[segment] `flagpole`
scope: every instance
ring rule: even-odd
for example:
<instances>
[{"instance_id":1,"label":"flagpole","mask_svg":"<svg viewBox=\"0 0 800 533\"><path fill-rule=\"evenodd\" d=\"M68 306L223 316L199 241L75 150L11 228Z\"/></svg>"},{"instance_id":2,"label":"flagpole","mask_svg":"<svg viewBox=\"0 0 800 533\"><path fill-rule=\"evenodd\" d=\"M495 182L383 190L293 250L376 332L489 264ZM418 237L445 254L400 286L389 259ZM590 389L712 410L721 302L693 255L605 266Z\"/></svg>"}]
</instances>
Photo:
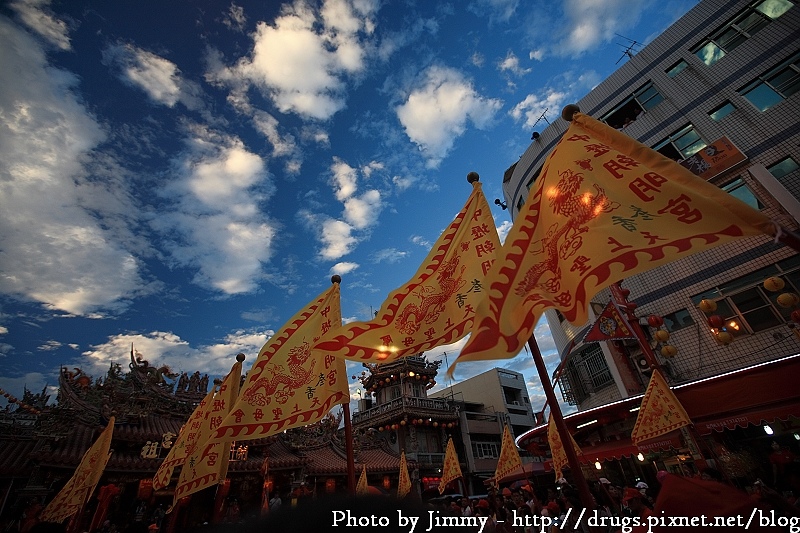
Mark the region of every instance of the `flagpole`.
<instances>
[{"instance_id":1,"label":"flagpole","mask_svg":"<svg viewBox=\"0 0 800 533\"><path fill-rule=\"evenodd\" d=\"M349 494L355 494L356 483L355 478L355 471L354 456L351 419L349 402L343 404L343 408L345 421L345 433L347 462L347 488Z\"/></svg>"},{"instance_id":2,"label":"flagpole","mask_svg":"<svg viewBox=\"0 0 800 533\"><path fill-rule=\"evenodd\" d=\"M620 308L624 310L628 324L633 332L645 358L650 368L663 372L663 367L656 357L649 343L646 339L634 311L636 304L627 300L630 290L622 288L620 282L616 282L609 287L612 296Z\"/></svg>"},{"instance_id":3,"label":"flagpole","mask_svg":"<svg viewBox=\"0 0 800 533\"><path fill-rule=\"evenodd\" d=\"M343 411L346 446L347 466L347 487L348 493L352 495L356 493L355 467L353 443L352 422L350 408L349 388L348 390L348 401L343 404ZM331 278L331 282L337 284L341 285L342 277L334 274Z\"/></svg>"},{"instance_id":4,"label":"flagpole","mask_svg":"<svg viewBox=\"0 0 800 533\"><path fill-rule=\"evenodd\" d=\"M585 508L590 511L595 508L594 501L574 448L571 444L571 436L564 421L563 416L548 374L545 364L534 335L530 336L528 342L547 400L550 406L552 416L562 442L578 493Z\"/></svg>"}]
</instances>

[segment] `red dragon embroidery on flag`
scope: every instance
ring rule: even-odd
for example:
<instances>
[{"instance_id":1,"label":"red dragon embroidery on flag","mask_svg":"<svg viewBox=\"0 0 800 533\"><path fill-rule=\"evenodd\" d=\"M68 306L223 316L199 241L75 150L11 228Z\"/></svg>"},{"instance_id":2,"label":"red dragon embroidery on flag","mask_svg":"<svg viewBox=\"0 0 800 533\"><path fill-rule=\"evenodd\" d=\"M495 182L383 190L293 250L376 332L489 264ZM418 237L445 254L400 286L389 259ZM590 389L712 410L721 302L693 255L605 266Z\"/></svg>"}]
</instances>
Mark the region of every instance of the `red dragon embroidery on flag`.
<instances>
[{"instance_id":1,"label":"red dragon embroidery on flag","mask_svg":"<svg viewBox=\"0 0 800 533\"><path fill-rule=\"evenodd\" d=\"M554 192L548 193L553 214L568 218L564 225L559 228L559 222L551 224L541 242L541 247L532 252L543 255L544 259L527 270L522 280L518 283L515 293L523 297L536 288L541 288L551 293L560 291L561 275L560 261L572 256L580 247L582 243L581 234L588 231L587 223L601 213L608 213L618 208L620 204L610 200L599 185L595 184L596 196L587 192L577 193L584 178L581 173L575 173L569 168L558 174L560 178ZM553 277L541 283L541 281L547 272L553 273ZM565 242L561 242L563 236Z\"/></svg>"},{"instance_id":2,"label":"red dragon embroidery on flag","mask_svg":"<svg viewBox=\"0 0 800 533\"><path fill-rule=\"evenodd\" d=\"M264 406L270 404L274 395L278 403L285 404L293 394L310 380L313 370L313 363L310 368L305 368L304 364L308 361L311 355L309 342L304 343L291 349L287 360L289 372L287 373L282 365L272 364L265 367L263 374L267 377L260 377L253 386L243 393L243 399L250 405Z\"/></svg>"},{"instance_id":3,"label":"red dragon embroidery on flag","mask_svg":"<svg viewBox=\"0 0 800 533\"><path fill-rule=\"evenodd\" d=\"M459 265L459 257L454 257L443 264L443 267L437 278L441 292L433 292L436 288L429 286L420 286L416 296L421 300L419 304L410 303L403 308L397 318L397 329L406 334L410 335L418 331L422 323L431 324L437 321L440 314L445 308L446 302L467 282L461 277L467 267L462 266L458 277L454 277Z\"/></svg>"}]
</instances>

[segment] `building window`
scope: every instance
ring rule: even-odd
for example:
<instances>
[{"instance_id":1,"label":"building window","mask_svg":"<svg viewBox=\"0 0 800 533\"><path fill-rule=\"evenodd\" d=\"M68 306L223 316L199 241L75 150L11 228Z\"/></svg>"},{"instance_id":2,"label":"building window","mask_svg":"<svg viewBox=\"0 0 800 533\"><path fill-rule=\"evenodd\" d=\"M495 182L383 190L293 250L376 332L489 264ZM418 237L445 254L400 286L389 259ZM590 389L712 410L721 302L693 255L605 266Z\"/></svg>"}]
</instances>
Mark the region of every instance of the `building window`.
<instances>
[{"instance_id":1,"label":"building window","mask_svg":"<svg viewBox=\"0 0 800 533\"><path fill-rule=\"evenodd\" d=\"M521 195L517 203L517 211L520 212L525 203L525 195Z\"/></svg>"},{"instance_id":2,"label":"building window","mask_svg":"<svg viewBox=\"0 0 800 533\"><path fill-rule=\"evenodd\" d=\"M668 77L673 78L675 77L687 67L688 67L688 63L682 59L673 65L665 71Z\"/></svg>"},{"instance_id":3,"label":"building window","mask_svg":"<svg viewBox=\"0 0 800 533\"><path fill-rule=\"evenodd\" d=\"M473 453L474 457L481 459L494 459L499 458L499 444L495 442L474 442L473 440L472 445Z\"/></svg>"},{"instance_id":4,"label":"building window","mask_svg":"<svg viewBox=\"0 0 800 533\"><path fill-rule=\"evenodd\" d=\"M739 177L724 185L720 186L721 189L747 204L755 209L763 209L764 205L753 192L741 177Z\"/></svg>"},{"instance_id":5,"label":"building window","mask_svg":"<svg viewBox=\"0 0 800 533\"><path fill-rule=\"evenodd\" d=\"M664 321L664 325L668 332L673 332L688 327L693 326L695 323L691 315L686 308L663 316Z\"/></svg>"},{"instance_id":6,"label":"building window","mask_svg":"<svg viewBox=\"0 0 800 533\"><path fill-rule=\"evenodd\" d=\"M736 109L734 105L730 101L726 101L721 105L713 110L709 112L709 117L715 121L719 121L723 118L728 115Z\"/></svg>"},{"instance_id":7,"label":"building window","mask_svg":"<svg viewBox=\"0 0 800 533\"><path fill-rule=\"evenodd\" d=\"M779 179L796 170L800 167L800 165L790 157L787 157L770 166L766 168L774 177Z\"/></svg>"},{"instance_id":8,"label":"building window","mask_svg":"<svg viewBox=\"0 0 800 533\"><path fill-rule=\"evenodd\" d=\"M655 145L653 148L661 154L674 160L682 160L694 154L706 146L706 144L695 129L692 124L688 124Z\"/></svg>"},{"instance_id":9,"label":"building window","mask_svg":"<svg viewBox=\"0 0 800 533\"><path fill-rule=\"evenodd\" d=\"M747 85L741 88L738 92L760 110L764 111L797 92L800 88L800 51L788 59L769 70Z\"/></svg>"},{"instance_id":10,"label":"building window","mask_svg":"<svg viewBox=\"0 0 800 533\"><path fill-rule=\"evenodd\" d=\"M709 66L714 64L728 52L732 51L750 37L790 9L794 5L788 0L763 0L749 6L695 47L692 52Z\"/></svg>"},{"instance_id":11,"label":"building window","mask_svg":"<svg viewBox=\"0 0 800 533\"><path fill-rule=\"evenodd\" d=\"M591 394L613 384L614 381L600 346L596 343L591 343L581 351L570 355L568 362L559 382L564 400L573 405L579 404Z\"/></svg>"},{"instance_id":12,"label":"building window","mask_svg":"<svg viewBox=\"0 0 800 533\"><path fill-rule=\"evenodd\" d=\"M800 256L794 256L788 260L757 271L714 288L691 298L695 306L703 299L711 299L717 303L717 310L713 313L725 319L723 328L735 337L759 332L789 322L792 309L784 308L777 304L777 297L784 292L798 292L800 288ZM770 276L780 277L785 283L784 290L776 292L767 291L763 286L763 281Z\"/></svg>"},{"instance_id":13,"label":"building window","mask_svg":"<svg viewBox=\"0 0 800 533\"><path fill-rule=\"evenodd\" d=\"M622 129L637 119L642 112L650 110L664 99L650 80L646 84L638 89L610 111L599 118L615 129Z\"/></svg>"}]
</instances>

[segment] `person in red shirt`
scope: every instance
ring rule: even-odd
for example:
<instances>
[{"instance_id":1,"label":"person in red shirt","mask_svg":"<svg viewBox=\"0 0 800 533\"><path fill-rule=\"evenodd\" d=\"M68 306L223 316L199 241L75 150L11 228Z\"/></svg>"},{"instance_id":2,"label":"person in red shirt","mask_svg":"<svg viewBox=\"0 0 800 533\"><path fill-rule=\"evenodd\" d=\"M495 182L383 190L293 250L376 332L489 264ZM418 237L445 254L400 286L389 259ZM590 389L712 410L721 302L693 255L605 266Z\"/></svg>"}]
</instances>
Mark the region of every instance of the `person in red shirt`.
<instances>
[{"instance_id":1,"label":"person in red shirt","mask_svg":"<svg viewBox=\"0 0 800 533\"><path fill-rule=\"evenodd\" d=\"M623 505L624 505L630 509L632 517L638 517L641 519L646 520L647 517L652 516L652 512L644 503L643 495L636 489L631 487L627 487L624 492L622 500Z\"/></svg>"}]
</instances>

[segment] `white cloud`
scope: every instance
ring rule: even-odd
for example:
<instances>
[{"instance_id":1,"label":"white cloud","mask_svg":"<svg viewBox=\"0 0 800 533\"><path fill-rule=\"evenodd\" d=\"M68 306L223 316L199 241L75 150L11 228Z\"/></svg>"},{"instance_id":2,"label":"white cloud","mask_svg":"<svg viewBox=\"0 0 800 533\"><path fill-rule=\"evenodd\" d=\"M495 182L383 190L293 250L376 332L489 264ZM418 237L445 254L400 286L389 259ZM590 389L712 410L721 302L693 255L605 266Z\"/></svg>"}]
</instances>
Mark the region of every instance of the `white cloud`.
<instances>
[{"instance_id":1,"label":"white cloud","mask_svg":"<svg viewBox=\"0 0 800 533\"><path fill-rule=\"evenodd\" d=\"M501 72L510 72L517 76L522 76L531 72L532 69L528 68L526 69L521 67L519 63L519 59L513 52L509 51L506 57L499 62L498 67Z\"/></svg>"},{"instance_id":2,"label":"white cloud","mask_svg":"<svg viewBox=\"0 0 800 533\"><path fill-rule=\"evenodd\" d=\"M559 116L562 108L566 103L567 93L555 90L551 88L546 90L546 94L544 99L540 99L537 95L531 94L527 96L524 100L516 105L509 113L517 122L523 121L525 127L530 128L534 126L546 110L549 115L548 119ZM546 124L540 127L547 127Z\"/></svg>"},{"instance_id":3,"label":"white cloud","mask_svg":"<svg viewBox=\"0 0 800 533\"><path fill-rule=\"evenodd\" d=\"M189 148L177 163L176 179L166 186L163 194L175 203L175 209L167 210L152 221L152 225L163 235L173 260L179 264L196 268L197 274L194 281L203 286L229 294L245 293L255 289L263 275L262 264L268 262L272 255L272 244L276 231L274 225L259 211L258 204L268 199L274 192L274 187L266 172L263 159L248 151L238 139L227 137L196 127L187 143Z\"/></svg>"},{"instance_id":4,"label":"white cloud","mask_svg":"<svg viewBox=\"0 0 800 533\"><path fill-rule=\"evenodd\" d=\"M124 231L133 203L126 191L127 184L113 171L102 186L88 179L86 163L97 146L105 140L106 135L74 94L79 79L69 73L51 68L39 43L0 16L0 64L14 76L5 76L0 94L0 187L0 248L4 251L3 272L0 276L0 291L23 299L41 302L45 306L75 314L87 314L104 309L121 309L128 298L141 289L140 268L136 258L120 244L118 231Z\"/></svg>"},{"instance_id":5,"label":"white cloud","mask_svg":"<svg viewBox=\"0 0 800 533\"><path fill-rule=\"evenodd\" d=\"M294 113L307 118L326 120L345 106L345 81L347 77L363 71L365 67L363 38L373 30L371 18L378 6L372 2L340 0L326 0L319 12L303 0L296 0L293 4L284 6L282 13L273 23L259 22L253 36L253 46L250 56L241 58L233 67L226 67L220 63L210 63L209 79L230 86L237 92L242 92L253 84L284 113Z\"/></svg>"},{"instance_id":6,"label":"white cloud","mask_svg":"<svg viewBox=\"0 0 800 533\"><path fill-rule=\"evenodd\" d=\"M529 58L532 60L541 61L544 57L545 53L543 49L536 49L529 52Z\"/></svg>"},{"instance_id":7,"label":"white cloud","mask_svg":"<svg viewBox=\"0 0 800 533\"><path fill-rule=\"evenodd\" d=\"M513 225L511 221L505 220L497 229L498 234L501 244L504 244L507 236L509 232Z\"/></svg>"},{"instance_id":8,"label":"white cloud","mask_svg":"<svg viewBox=\"0 0 800 533\"><path fill-rule=\"evenodd\" d=\"M335 157L331 166L332 184L337 200L344 201L351 197L357 191L357 174L355 169L340 159Z\"/></svg>"},{"instance_id":9,"label":"white cloud","mask_svg":"<svg viewBox=\"0 0 800 533\"><path fill-rule=\"evenodd\" d=\"M408 136L423 151L429 167L436 168L454 145L455 139L465 132L468 118L478 129L486 127L503 104L500 100L484 98L477 93L470 82L458 71L450 68L434 66L426 71L419 84L411 90L405 102L396 108L397 115Z\"/></svg>"},{"instance_id":10,"label":"white cloud","mask_svg":"<svg viewBox=\"0 0 800 533\"><path fill-rule=\"evenodd\" d=\"M367 229L376 223L382 209L382 202L380 193L376 190L369 190L360 196L347 199L344 203L345 211L344 215L346 220L356 229Z\"/></svg>"},{"instance_id":11,"label":"white cloud","mask_svg":"<svg viewBox=\"0 0 800 533\"><path fill-rule=\"evenodd\" d=\"M395 263L409 255L410 252L398 250L395 248L384 248L372 254L371 258L374 263Z\"/></svg>"},{"instance_id":12,"label":"white cloud","mask_svg":"<svg viewBox=\"0 0 800 533\"><path fill-rule=\"evenodd\" d=\"M17 14L22 22L40 36L45 39L50 46L65 51L71 49L71 45L67 25L64 21L57 19L49 9L50 4L50 0L16 0L9 5Z\"/></svg>"},{"instance_id":13,"label":"white cloud","mask_svg":"<svg viewBox=\"0 0 800 533\"><path fill-rule=\"evenodd\" d=\"M8 328L4 326L0 326L0 335L3 335L8 333Z\"/></svg>"},{"instance_id":14,"label":"white cloud","mask_svg":"<svg viewBox=\"0 0 800 533\"><path fill-rule=\"evenodd\" d=\"M193 372L201 368L212 380L227 374L236 360L234 356L238 353L244 353L246 357L244 364L245 370L252 366L260 349L274 333L273 329L261 330L237 330L225 335L221 341L211 345L192 346L178 335L171 332L154 331L146 334L128 334L112 336L104 343L92 347L81 354L80 366L84 372L99 377L105 374L112 362L121 364L123 368L127 368L130 358L129 354L132 343L136 352L153 366L168 365L173 372Z\"/></svg>"},{"instance_id":15,"label":"white cloud","mask_svg":"<svg viewBox=\"0 0 800 533\"><path fill-rule=\"evenodd\" d=\"M223 19L223 24L229 28L236 31L243 32L247 19L244 13L243 7L239 6L232 2Z\"/></svg>"},{"instance_id":16,"label":"white cloud","mask_svg":"<svg viewBox=\"0 0 800 533\"><path fill-rule=\"evenodd\" d=\"M351 262L339 262L334 265L330 270L330 274L340 275L344 275L351 272L355 270L361 266L357 263Z\"/></svg>"},{"instance_id":17,"label":"white cloud","mask_svg":"<svg viewBox=\"0 0 800 533\"><path fill-rule=\"evenodd\" d=\"M420 246L429 250L432 246L432 242L428 240L421 236L415 235L409 238L412 243Z\"/></svg>"},{"instance_id":18,"label":"white cloud","mask_svg":"<svg viewBox=\"0 0 800 533\"><path fill-rule=\"evenodd\" d=\"M194 82L183 79L177 65L170 61L157 55L129 44L116 44L108 47L103 51L103 62L119 70L117 74L120 80L129 86L143 90L153 102L171 107L175 106L180 101L187 109L198 110L203 108L200 87Z\"/></svg>"},{"instance_id":19,"label":"white cloud","mask_svg":"<svg viewBox=\"0 0 800 533\"><path fill-rule=\"evenodd\" d=\"M518 6L519 0L475 0L468 4L468 9L472 11L482 18L488 16L490 24L509 21L514 15Z\"/></svg>"},{"instance_id":20,"label":"white cloud","mask_svg":"<svg viewBox=\"0 0 800 533\"><path fill-rule=\"evenodd\" d=\"M357 239L352 234L353 228L345 222L333 219L327 219L322 223L321 240L323 244L323 248L320 253L324 259L335 260L340 258L350 253L357 243Z\"/></svg>"}]
</instances>

